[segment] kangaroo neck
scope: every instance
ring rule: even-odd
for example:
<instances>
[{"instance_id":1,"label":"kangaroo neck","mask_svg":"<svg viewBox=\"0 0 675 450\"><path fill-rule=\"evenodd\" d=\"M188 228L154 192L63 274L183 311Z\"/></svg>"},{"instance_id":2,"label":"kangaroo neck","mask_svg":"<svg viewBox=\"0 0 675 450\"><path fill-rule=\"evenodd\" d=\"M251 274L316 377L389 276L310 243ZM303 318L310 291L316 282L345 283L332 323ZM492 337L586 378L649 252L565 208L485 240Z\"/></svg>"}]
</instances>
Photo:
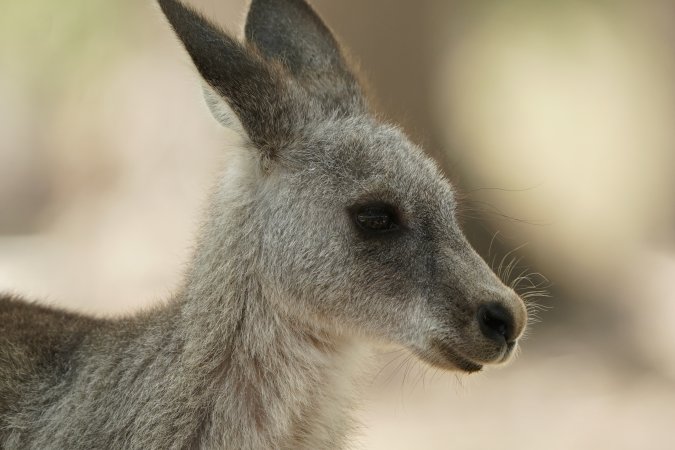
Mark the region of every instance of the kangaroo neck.
<instances>
[{"instance_id":1,"label":"kangaroo neck","mask_svg":"<svg viewBox=\"0 0 675 450\"><path fill-rule=\"evenodd\" d=\"M237 237L235 233L224 233L219 245L204 245L205 252L198 253L193 269L189 274L181 300L179 329L185 337L183 361L188 364L187 371L201 377L206 392L203 420L194 444L200 448L229 448L235 443L241 448L338 448L351 425L349 414L355 393L355 383L359 370L357 362L363 347L350 338L342 337L310 325L296 322L278 310L276 303L265 297L254 264L256 258L255 245L244 245L245 240Z\"/></svg>"}]
</instances>

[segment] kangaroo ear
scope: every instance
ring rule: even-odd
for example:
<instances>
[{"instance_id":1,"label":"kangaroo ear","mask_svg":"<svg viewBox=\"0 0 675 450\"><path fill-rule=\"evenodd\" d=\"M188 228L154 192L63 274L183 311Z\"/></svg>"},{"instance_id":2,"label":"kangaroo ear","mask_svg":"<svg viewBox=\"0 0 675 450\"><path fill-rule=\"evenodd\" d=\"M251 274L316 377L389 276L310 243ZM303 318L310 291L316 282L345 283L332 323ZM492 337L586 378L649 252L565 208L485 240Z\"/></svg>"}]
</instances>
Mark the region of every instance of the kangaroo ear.
<instances>
[{"instance_id":1,"label":"kangaroo ear","mask_svg":"<svg viewBox=\"0 0 675 450\"><path fill-rule=\"evenodd\" d=\"M176 0L158 0L161 8L206 83L207 102L217 119L226 124L233 123L227 116L228 110L214 95L225 101L235 115L250 140L264 152L272 153L280 139L286 140L291 133L292 115L298 109L292 107L289 84L284 79L280 71L275 69L256 53L238 42L194 11Z\"/></svg>"},{"instance_id":2,"label":"kangaroo ear","mask_svg":"<svg viewBox=\"0 0 675 450\"><path fill-rule=\"evenodd\" d=\"M247 41L255 45L265 57L280 61L311 95L318 99L323 107L328 110L336 110L365 109L364 101L357 81L344 58L339 45L331 32L312 8L303 0L252 0L245 27L245 34Z\"/></svg>"}]
</instances>

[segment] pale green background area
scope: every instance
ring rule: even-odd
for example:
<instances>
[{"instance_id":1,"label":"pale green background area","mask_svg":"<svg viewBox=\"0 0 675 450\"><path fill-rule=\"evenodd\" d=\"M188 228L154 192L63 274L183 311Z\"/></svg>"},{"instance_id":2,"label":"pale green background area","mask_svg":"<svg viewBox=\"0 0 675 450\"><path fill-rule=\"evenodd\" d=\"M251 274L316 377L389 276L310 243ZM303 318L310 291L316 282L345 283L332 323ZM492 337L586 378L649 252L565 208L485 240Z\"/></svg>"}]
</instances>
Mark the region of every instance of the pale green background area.
<instances>
[{"instance_id":1,"label":"pale green background area","mask_svg":"<svg viewBox=\"0 0 675 450\"><path fill-rule=\"evenodd\" d=\"M465 229L480 252L497 267L508 251L526 244L510 255L523 258L516 267L546 274L552 298L538 300L545 308L523 344L522 356L508 367L465 378L424 369L402 352L382 351L380 372L367 388L360 415L363 425L355 447L379 449L673 449L672 422L675 412L675 279L674 210L675 6L670 0L636 1L315 0L315 5L343 41L368 82L381 114L399 123L436 158L464 194ZM151 0L0 0L0 288L87 312L111 314L133 311L167 296L179 281L209 188L220 167L227 164L222 149L235 141L209 117L194 70ZM203 0L191 2L231 31L241 31L245 1Z\"/></svg>"}]
</instances>

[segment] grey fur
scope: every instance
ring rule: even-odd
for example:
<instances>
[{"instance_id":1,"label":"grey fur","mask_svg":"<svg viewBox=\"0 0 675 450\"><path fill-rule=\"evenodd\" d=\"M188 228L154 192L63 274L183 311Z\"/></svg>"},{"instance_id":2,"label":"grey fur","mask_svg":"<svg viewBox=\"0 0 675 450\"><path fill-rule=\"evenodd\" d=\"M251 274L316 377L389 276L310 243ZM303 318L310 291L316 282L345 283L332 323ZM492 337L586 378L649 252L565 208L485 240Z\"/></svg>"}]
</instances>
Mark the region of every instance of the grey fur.
<instances>
[{"instance_id":1,"label":"grey fur","mask_svg":"<svg viewBox=\"0 0 675 450\"><path fill-rule=\"evenodd\" d=\"M175 0L160 0L160 4L204 79L209 104L219 120L238 129L245 141L228 156L229 166L216 186L194 255L181 288L166 303L132 317L99 320L6 296L0 298L0 444L1 448L58 449L130 448L135 449L204 448L259 449L276 448L335 449L346 445L361 359L374 340L404 345L431 365L468 372L508 359L527 319L522 300L496 277L465 240L456 222L453 190L434 164L396 128L378 121L368 113L360 89L329 30L306 4L299 0L253 0L247 31L248 42L239 43ZM400 216L401 230L386 235L366 236L354 222L354 208L370 202L392 204ZM478 324L478 308L488 303L501 305L514 321L510 347L488 338Z\"/></svg>"}]
</instances>

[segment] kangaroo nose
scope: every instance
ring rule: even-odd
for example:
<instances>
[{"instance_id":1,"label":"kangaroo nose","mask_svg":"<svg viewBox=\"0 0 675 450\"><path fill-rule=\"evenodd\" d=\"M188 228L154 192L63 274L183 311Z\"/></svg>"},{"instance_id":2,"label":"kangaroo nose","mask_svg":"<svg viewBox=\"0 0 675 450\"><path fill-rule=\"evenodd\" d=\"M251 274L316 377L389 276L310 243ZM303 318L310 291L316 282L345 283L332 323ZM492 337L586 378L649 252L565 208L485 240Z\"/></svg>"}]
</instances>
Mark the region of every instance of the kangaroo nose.
<instances>
[{"instance_id":1,"label":"kangaroo nose","mask_svg":"<svg viewBox=\"0 0 675 450\"><path fill-rule=\"evenodd\" d=\"M480 329L484 336L494 341L501 343L511 343L514 339L514 319L512 314L504 307L497 303L490 303L482 306L478 309L477 317Z\"/></svg>"}]
</instances>

